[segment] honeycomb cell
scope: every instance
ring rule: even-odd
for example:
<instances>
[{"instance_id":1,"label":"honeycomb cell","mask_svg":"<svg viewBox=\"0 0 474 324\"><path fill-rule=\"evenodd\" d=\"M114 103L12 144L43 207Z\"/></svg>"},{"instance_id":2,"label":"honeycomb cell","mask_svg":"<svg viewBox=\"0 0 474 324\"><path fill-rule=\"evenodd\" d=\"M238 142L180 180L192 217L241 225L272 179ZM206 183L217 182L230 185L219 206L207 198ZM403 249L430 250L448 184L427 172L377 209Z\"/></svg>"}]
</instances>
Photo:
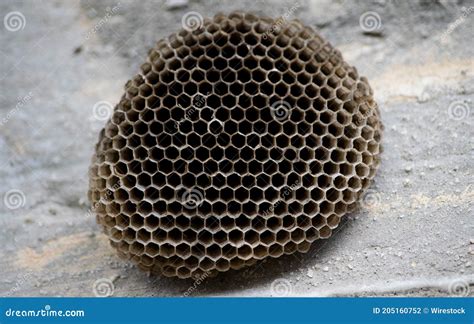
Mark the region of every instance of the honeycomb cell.
<instances>
[{"instance_id":1,"label":"honeycomb cell","mask_svg":"<svg viewBox=\"0 0 474 324\"><path fill-rule=\"evenodd\" d=\"M124 95L100 135L89 171L90 181L89 198L101 226L120 256L133 261L143 270L154 273L185 278L243 268L263 259L308 250L312 241L329 238L345 214L353 210L358 199L371 183L380 161L382 129L379 110L367 80L343 60L342 55L317 33L297 20L280 24L281 20L235 12L228 15L220 14L205 20L202 27L193 31L182 30L158 42L136 76L126 83Z\"/></svg>"}]
</instances>

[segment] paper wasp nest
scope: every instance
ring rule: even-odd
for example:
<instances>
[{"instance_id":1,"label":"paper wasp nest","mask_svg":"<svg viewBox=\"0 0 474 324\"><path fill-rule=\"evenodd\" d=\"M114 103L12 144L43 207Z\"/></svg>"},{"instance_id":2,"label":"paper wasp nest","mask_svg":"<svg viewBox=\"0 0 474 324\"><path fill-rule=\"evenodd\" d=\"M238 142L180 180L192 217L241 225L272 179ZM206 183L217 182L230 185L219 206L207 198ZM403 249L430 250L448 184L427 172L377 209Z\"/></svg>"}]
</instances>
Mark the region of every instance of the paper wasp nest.
<instances>
[{"instance_id":1,"label":"paper wasp nest","mask_svg":"<svg viewBox=\"0 0 474 324\"><path fill-rule=\"evenodd\" d=\"M125 87L125 93L100 135L90 170L90 200L99 222L121 256L132 260L145 271L183 278L248 266L263 258L307 251L313 241L330 237L343 215L353 208L364 189L368 187L379 163L382 126L368 81L342 59L341 54L313 30L297 21L284 22L236 12L228 15L219 14L194 31L182 30L157 43L138 73Z\"/></svg>"}]
</instances>

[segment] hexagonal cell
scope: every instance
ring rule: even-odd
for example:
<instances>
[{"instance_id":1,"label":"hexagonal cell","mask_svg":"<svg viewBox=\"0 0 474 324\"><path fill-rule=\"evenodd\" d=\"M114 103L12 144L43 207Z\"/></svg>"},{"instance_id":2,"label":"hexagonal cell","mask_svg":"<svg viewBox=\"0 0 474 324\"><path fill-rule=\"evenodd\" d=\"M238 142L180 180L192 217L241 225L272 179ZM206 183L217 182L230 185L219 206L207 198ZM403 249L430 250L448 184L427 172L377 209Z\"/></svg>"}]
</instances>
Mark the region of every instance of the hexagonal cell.
<instances>
[{"instance_id":1,"label":"hexagonal cell","mask_svg":"<svg viewBox=\"0 0 474 324\"><path fill-rule=\"evenodd\" d=\"M140 229L137 233L137 240L141 242L142 243L147 243L151 238L151 234L148 230L144 229Z\"/></svg>"},{"instance_id":2,"label":"hexagonal cell","mask_svg":"<svg viewBox=\"0 0 474 324\"><path fill-rule=\"evenodd\" d=\"M314 240L328 238L346 213L351 211L364 190L370 185L380 160L382 126L378 108L369 85L320 35L296 21L290 21L268 33L269 28L279 21L234 11L228 16L221 14L204 21L202 28L193 32L183 30L157 43L139 74L126 83L124 95L101 133L91 165L89 198L97 217L120 256L131 260L145 271L183 278L196 277L205 273L239 269L265 258L306 251Z\"/></svg>"},{"instance_id":3,"label":"hexagonal cell","mask_svg":"<svg viewBox=\"0 0 474 324\"><path fill-rule=\"evenodd\" d=\"M149 256L153 258L159 255L159 245L155 243L151 242L145 246L145 253Z\"/></svg>"},{"instance_id":4,"label":"hexagonal cell","mask_svg":"<svg viewBox=\"0 0 474 324\"><path fill-rule=\"evenodd\" d=\"M191 248L189 244L186 243L182 243L176 246L176 254L181 257L184 258L185 258L191 255Z\"/></svg>"}]
</instances>

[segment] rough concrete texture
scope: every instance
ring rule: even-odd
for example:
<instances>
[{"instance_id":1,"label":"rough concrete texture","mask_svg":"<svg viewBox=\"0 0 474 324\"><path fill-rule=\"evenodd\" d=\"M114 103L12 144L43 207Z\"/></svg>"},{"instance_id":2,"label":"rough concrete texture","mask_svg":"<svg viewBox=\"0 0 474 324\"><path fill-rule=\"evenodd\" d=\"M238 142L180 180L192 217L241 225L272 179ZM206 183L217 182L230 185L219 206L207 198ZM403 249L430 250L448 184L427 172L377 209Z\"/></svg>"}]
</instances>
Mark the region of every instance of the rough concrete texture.
<instances>
[{"instance_id":1,"label":"rough concrete texture","mask_svg":"<svg viewBox=\"0 0 474 324\"><path fill-rule=\"evenodd\" d=\"M379 295L394 296L473 295L474 273L474 110L474 49L471 45L474 34L474 5L472 1L387 1L365 2L343 1L311 1L298 3L293 15L316 28L342 52L344 57L369 79L380 107L385 127L382 163L374 183L359 209L349 215L331 239L315 243L309 252L269 260L243 271L234 271L197 281L150 277L117 257L91 215L86 200L88 166L99 131L105 122L94 113L93 107L98 101L118 102L127 79L135 74L147 51L156 41L181 27L181 17L191 10L206 15L243 8L264 15L277 16L289 11L296 3L257 1L194 1L173 11L161 2L103 1L99 2L23 1L7 0L0 4L3 24L0 28L1 55L0 76L0 247L0 295L19 296L72 296L109 295L120 296L276 296L289 295L322 296L347 295L366 296ZM363 32L359 19L367 11L376 11L381 23L375 31ZM6 15L19 11L19 26L7 22Z\"/></svg>"}]
</instances>

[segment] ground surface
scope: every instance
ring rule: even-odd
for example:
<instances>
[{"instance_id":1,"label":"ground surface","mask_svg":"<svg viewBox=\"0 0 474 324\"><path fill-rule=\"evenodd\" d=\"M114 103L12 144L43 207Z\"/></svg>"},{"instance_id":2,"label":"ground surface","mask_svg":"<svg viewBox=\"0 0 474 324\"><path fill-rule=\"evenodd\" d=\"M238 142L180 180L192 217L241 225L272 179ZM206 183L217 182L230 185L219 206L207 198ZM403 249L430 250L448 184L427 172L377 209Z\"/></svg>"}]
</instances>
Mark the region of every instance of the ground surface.
<instances>
[{"instance_id":1,"label":"ground surface","mask_svg":"<svg viewBox=\"0 0 474 324\"><path fill-rule=\"evenodd\" d=\"M310 252L269 260L245 271L231 272L199 282L148 276L129 264L118 259L90 215L86 198L88 165L98 133L105 121L95 118L92 107L100 100L117 103L126 81L136 72L148 49L154 42L181 27L181 16L192 9L206 16L241 8L270 16L282 15L296 3L258 1L193 1L185 8L170 10L160 2L141 1L134 4L128 1L112 2L17 1L9 0L0 2L1 18L17 10L26 18L18 31L9 31L4 24L0 29L0 197L0 295L23 296L90 296L96 281L103 278L113 280L115 296L180 296L191 288L191 295L222 295L245 296L293 295L323 296L328 295L440 295L473 294L474 272L474 61L474 3L470 1L413 2L395 1L360 2L346 1L311 1L298 3L294 16L320 30L371 83L380 106L385 127L383 161L366 203L350 215L331 239L314 245ZM368 11L376 11L383 25L376 33L364 34L359 23L360 16Z\"/></svg>"}]
</instances>

